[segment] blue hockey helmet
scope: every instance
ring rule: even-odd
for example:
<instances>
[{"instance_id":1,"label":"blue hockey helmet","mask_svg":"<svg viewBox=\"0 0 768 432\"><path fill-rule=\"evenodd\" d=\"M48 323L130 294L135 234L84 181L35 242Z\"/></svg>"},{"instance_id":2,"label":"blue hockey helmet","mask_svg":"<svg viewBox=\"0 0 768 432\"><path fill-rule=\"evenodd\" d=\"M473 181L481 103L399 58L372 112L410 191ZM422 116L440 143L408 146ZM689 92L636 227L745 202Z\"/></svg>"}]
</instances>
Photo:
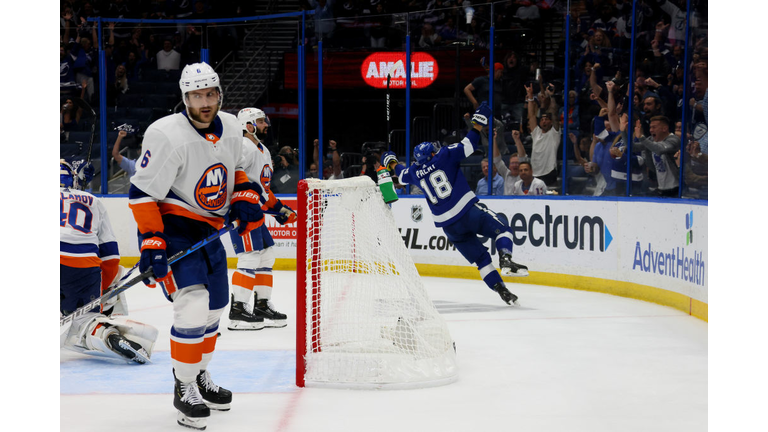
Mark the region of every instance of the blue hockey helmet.
<instances>
[{"instance_id":1,"label":"blue hockey helmet","mask_svg":"<svg viewBox=\"0 0 768 432\"><path fill-rule=\"evenodd\" d=\"M430 142L423 142L415 146L413 155L415 160L418 165L422 165L430 161L435 151L434 143Z\"/></svg>"},{"instance_id":2,"label":"blue hockey helmet","mask_svg":"<svg viewBox=\"0 0 768 432\"><path fill-rule=\"evenodd\" d=\"M77 188L78 179L75 170L69 162L64 159L60 159L60 187Z\"/></svg>"}]
</instances>

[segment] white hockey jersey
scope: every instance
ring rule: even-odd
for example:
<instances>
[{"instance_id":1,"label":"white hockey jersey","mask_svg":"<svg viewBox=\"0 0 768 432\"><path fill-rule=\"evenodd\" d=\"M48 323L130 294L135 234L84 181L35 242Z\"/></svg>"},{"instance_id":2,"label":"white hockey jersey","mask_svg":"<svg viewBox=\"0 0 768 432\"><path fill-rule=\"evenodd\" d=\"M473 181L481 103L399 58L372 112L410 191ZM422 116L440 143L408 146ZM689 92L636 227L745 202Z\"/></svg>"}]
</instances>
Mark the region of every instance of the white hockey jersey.
<instances>
[{"instance_id":1,"label":"white hockey jersey","mask_svg":"<svg viewBox=\"0 0 768 432\"><path fill-rule=\"evenodd\" d=\"M104 272L103 278L111 281L116 272L120 257L118 248L118 244L110 223L106 209L101 201L93 195L87 192L61 187L60 192L60 264L70 267L80 268L101 267Z\"/></svg>"},{"instance_id":2,"label":"white hockey jersey","mask_svg":"<svg viewBox=\"0 0 768 432\"><path fill-rule=\"evenodd\" d=\"M514 188L513 195L544 195L548 192L548 188L544 182L538 178L533 178L531 184L527 190L525 190L523 184L523 180L518 180L515 184Z\"/></svg>"},{"instance_id":3,"label":"white hockey jersey","mask_svg":"<svg viewBox=\"0 0 768 432\"><path fill-rule=\"evenodd\" d=\"M243 168L250 182L261 184L263 189L262 193L263 203L269 202L270 196L270 189L273 173L271 153L264 144L254 144L250 139L243 137L242 139L244 159L244 163Z\"/></svg>"},{"instance_id":4,"label":"white hockey jersey","mask_svg":"<svg viewBox=\"0 0 768 432\"><path fill-rule=\"evenodd\" d=\"M241 171L244 164L241 125L235 116L224 112L219 112L212 125L212 133L203 134L194 128L184 113L173 114L160 119L151 124L145 133L142 146L142 153L137 162L136 173L131 179L132 186L129 196L129 201L142 233L143 216L142 204L158 205L161 214L173 214L208 223L218 230L223 226L235 185L236 170Z\"/></svg>"}]
</instances>

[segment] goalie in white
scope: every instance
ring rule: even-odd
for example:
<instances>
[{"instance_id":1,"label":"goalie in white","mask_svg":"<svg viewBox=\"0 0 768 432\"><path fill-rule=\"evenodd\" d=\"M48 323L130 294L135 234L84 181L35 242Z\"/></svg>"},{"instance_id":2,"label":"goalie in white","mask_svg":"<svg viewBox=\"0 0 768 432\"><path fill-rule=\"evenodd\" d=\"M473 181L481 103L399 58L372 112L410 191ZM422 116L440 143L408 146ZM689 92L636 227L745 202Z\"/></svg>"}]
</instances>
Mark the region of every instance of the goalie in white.
<instances>
[{"instance_id":1,"label":"goalie in white","mask_svg":"<svg viewBox=\"0 0 768 432\"><path fill-rule=\"evenodd\" d=\"M73 164L62 159L60 165L60 314L67 315L105 292L111 284L121 278L123 268L119 266L119 250L105 208L100 200L90 193L78 189L88 181L73 168ZM149 361L158 332L156 328L126 318L127 308L123 294L113 299L61 328L60 347L77 352L127 360L142 364Z\"/></svg>"}]
</instances>

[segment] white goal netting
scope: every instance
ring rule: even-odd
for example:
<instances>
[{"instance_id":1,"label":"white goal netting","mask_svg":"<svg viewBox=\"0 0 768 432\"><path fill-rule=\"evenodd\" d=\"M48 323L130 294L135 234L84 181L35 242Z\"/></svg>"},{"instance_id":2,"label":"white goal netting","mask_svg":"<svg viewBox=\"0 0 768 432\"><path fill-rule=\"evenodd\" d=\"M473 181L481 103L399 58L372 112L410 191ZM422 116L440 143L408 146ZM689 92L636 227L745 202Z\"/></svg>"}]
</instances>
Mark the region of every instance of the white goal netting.
<instances>
[{"instance_id":1,"label":"white goal netting","mask_svg":"<svg viewBox=\"0 0 768 432\"><path fill-rule=\"evenodd\" d=\"M299 194L305 193L306 204L299 223L306 227L306 248L300 244L297 265L305 264L304 289L298 289L305 302L305 327L297 326L304 342L297 355L303 355L305 385L353 388L416 388L446 384L456 380L455 350L446 324L433 305L399 233L390 209L384 202L378 188L370 178L364 176L341 180L307 180L306 189L299 187Z\"/></svg>"}]
</instances>

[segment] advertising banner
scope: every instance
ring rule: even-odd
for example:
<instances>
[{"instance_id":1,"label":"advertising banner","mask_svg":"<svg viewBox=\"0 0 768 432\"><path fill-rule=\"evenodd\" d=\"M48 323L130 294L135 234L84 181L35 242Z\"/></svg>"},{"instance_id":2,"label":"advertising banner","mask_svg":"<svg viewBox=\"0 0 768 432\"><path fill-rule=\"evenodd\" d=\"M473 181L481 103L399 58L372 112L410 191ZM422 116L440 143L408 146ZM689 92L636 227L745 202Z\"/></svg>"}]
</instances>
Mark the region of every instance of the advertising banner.
<instances>
[{"instance_id":1,"label":"advertising banner","mask_svg":"<svg viewBox=\"0 0 768 432\"><path fill-rule=\"evenodd\" d=\"M621 252L618 258L618 279L674 291L703 302L708 302L707 290L708 260L707 234L708 220L707 207L682 203L666 204L635 202L619 202L619 212L622 228L619 248Z\"/></svg>"},{"instance_id":2,"label":"advertising banner","mask_svg":"<svg viewBox=\"0 0 768 432\"><path fill-rule=\"evenodd\" d=\"M707 303L708 252L707 241L708 207L696 203L655 201L651 202L545 199L496 199L483 196L482 203L495 212L499 218L508 222L513 231L514 245L513 256L515 261L528 266L531 272L579 276L651 286L680 294ZM399 231L392 235L400 235L415 263L468 267L474 267L464 259L440 228L435 227L426 199L402 197L391 206ZM127 206L127 198L106 198L105 202L120 248L121 257L139 256L136 239L136 225ZM296 256L297 223L281 225L268 215L265 223L274 239L276 257L293 260ZM498 253L492 240L485 237L481 241L489 248L494 264L498 265ZM223 242L229 257L235 258L230 239L224 237ZM283 203L297 210L295 197L282 197Z\"/></svg>"},{"instance_id":3,"label":"advertising banner","mask_svg":"<svg viewBox=\"0 0 768 432\"><path fill-rule=\"evenodd\" d=\"M614 238L617 222L615 202L591 201L586 206L584 201L526 200L492 199L484 198L482 202L503 220L508 222L513 231L514 245L513 256L515 261L527 265L531 271L562 273L599 277L607 277L615 275L617 253ZM441 228L436 228L425 199L402 198L391 206L401 234L415 262L466 266L470 265L447 239ZM483 242L488 247L494 262L498 263L498 254L492 241L484 237Z\"/></svg>"}]
</instances>

